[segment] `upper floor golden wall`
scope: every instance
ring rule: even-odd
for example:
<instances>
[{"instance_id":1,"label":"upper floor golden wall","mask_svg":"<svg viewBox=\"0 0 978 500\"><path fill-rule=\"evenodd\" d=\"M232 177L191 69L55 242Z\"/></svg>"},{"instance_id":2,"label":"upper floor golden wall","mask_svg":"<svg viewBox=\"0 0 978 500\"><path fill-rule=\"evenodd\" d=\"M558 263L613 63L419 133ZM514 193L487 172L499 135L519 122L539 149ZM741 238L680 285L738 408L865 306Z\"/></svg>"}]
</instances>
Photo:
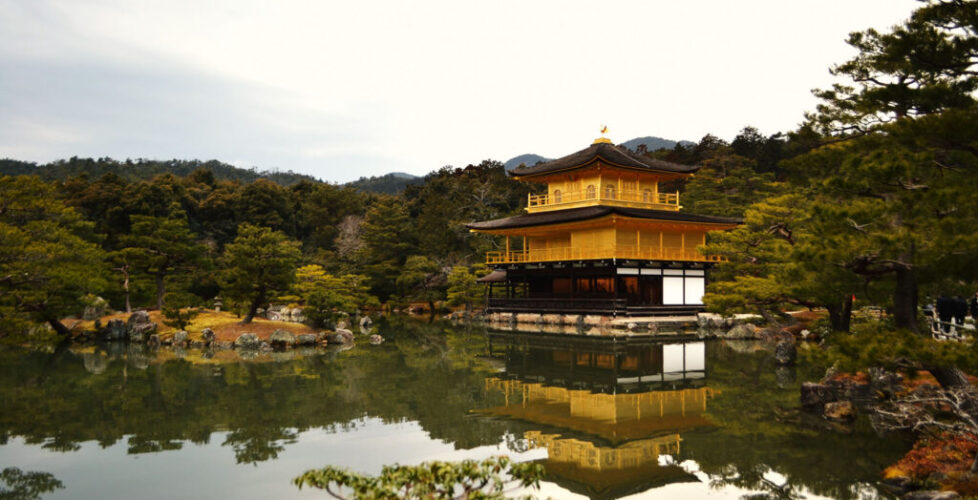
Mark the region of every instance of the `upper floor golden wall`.
<instances>
[{"instance_id":1,"label":"upper floor golden wall","mask_svg":"<svg viewBox=\"0 0 978 500\"><path fill-rule=\"evenodd\" d=\"M527 211L531 213L595 205L609 205L662 210L680 210L679 192L660 192L660 181L669 180L656 173L638 172L606 166L599 163L591 167L577 171L544 177L537 181L548 184L546 193L528 195Z\"/></svg>"}]
</instances>

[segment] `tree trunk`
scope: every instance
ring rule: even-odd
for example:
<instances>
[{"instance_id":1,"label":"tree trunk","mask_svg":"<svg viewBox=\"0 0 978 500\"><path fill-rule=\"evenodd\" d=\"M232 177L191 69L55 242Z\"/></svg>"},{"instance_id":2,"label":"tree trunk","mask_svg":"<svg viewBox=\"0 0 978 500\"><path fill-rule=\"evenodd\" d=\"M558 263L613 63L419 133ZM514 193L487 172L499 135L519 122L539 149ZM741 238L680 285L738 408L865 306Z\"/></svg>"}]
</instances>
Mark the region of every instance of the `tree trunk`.
<instances>
[{"instance_id":1,"label":"tree trunk","mask_svg":"<svg viewBox=\"0 0 978 500\"><path fill-rule=\"evenodd\" d=\"M248 312L245 317L239 324L250 324L256 315L257 314L257 310L263 301L263 295L255 298L250 304Z\"/></svg>"},{"instance_id":2,"label":"tree trunk","mask_svg":"<svg viewBox=\"0 0 978 500\"><path fill-rule=\"evenodd\" d=\"M826 307L828 312L832 330L838 332L849 332L850 328L852 307L853 300L851 294L847 294L846 298L839 304L831 304Z\"/></svg>"},{"instance_id":3,"label":"tree trunk","mask_svg":"<svg viewBox=\"0 0 978 500\"><path fill-rule=\"evenodd\" d=\"M130 279L128 269L128 268L123 267L122 272L124 277L123 286L125 298L125 311L128 313L132 313L131 304Z\"/></svg>"},{"instance_id":4,"label":"tree trunk","mask_svg":"<svg viewBox=\"0 0 978 500\"><path fill-rule=\"evenodd\" d=\"M946 366L944 367L931 367L927 369L936 379L943 389L947 389L957 387L970 387L971 385L965 373L955 366Z\"/></svg>"},{"instance_id":5,"label":"tree trunk","mask_svg":"<svg viewBox=\"0 0 978 500\"><path fill-rule=\"evenodd\" d=\"M49 325L53 328L58 335L65 337L71 337L71 331L57 319L48 319L47 321Z\"/></svg>"},{"instance_id":6,"label":"tree trunk","mask_svg":"<svg viewBox=\"0 0 978 500\"><path fill-rule=\"evenodd\" d=\"M157 309L162 310L165 292L165 275L159 273L155 275L156 279L157 297Z\"/></svg>"},{"instance_id":7,"label":"tree trunk","mask_svg":"<svg viewBox=\"0 0 978 500\"><path fill-rule=\"evenodd\" d=\"M896 327L906 329L919 334L919 327L917 319L918 297L918 287L916 274L913 268L899 269L896 272L896 285L893 294L893 314Z\"/></svg>"}]
</instances>

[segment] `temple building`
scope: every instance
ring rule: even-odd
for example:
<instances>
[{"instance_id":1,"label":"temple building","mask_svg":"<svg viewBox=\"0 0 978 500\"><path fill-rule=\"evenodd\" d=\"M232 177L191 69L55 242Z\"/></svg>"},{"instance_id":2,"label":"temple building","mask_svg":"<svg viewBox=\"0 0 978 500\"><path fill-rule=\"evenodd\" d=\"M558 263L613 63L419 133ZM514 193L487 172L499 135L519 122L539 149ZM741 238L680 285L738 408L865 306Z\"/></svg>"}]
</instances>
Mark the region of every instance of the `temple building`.
<instances>
[{"instance_id":1,"label":"temple building","mask_svg":"<svg viewBox=\"0 0 978 500\"><path fill-rule=\"evenodd\" d=\"M519 180L546 185L546 192L529 195L525 214L466 225L472 231L506 237L503 250L488 253L486 262L495 270L479 280L489 286L488 312L518 312L629 315L677 314L701 310L707 271L718 258L701 254L696 247L705 243L707 232L734 228L740 220L681 212L679 192L660 192L661 184L690 176L699 168L642 157L599 137L590 147L559 159L514 169L509 175Z\"/></svg>"}]
</instances>

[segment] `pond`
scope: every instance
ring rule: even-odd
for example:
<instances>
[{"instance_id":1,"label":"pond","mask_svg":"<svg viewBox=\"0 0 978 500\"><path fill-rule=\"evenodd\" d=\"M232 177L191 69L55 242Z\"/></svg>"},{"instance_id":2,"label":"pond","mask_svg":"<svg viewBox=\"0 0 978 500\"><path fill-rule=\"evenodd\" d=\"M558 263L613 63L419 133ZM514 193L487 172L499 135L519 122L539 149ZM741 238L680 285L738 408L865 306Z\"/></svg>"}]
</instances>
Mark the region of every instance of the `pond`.
<instances>
[{"instance_id":1,"label":"pond","mask_svg":"<svg viewBox=\"0 0 978 500\"><path fill-rule=\"evenodd\" d=\"M538 498L736 498L758 492L774 498L872 498L885 495L879 488L880 471L907 451L907 443L877 437L863 420L851 428L835 428L797 411L801 373L774 366L770 352L755 342L614 340L606 337L566 336L489 331L482 327L395 317L379 320L375 327L387 340L377 347L360 341L353 349L275 352L241 360L234 352L147 352L124 346L89 347L49 354L0 347L0 468L9 470L0 480L0 491L15 490L8 498L128 499L135 498L329 498L321 491L295 488L290 479L309 469L333 464L376 475L385 464L487 457L500 454L541 462L548 471Z\"/></svg>"}]
</instances>

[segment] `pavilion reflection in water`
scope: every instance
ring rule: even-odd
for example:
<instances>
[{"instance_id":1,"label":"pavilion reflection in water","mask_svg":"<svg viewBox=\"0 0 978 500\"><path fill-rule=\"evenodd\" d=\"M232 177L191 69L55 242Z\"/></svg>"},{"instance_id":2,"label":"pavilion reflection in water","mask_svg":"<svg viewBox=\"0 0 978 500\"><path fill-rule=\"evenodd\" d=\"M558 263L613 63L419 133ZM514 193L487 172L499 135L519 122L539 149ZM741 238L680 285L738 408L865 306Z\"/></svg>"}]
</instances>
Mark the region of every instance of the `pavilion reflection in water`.
<instances>
[{"instance_id":1,"label":"pavilion reflection in water","mask_svg":"<svg viewBox=\"0 0 978 500\"><path fill-rule=\"evenodd\" d=\"M673 463L682 450L680 432L713 425L706 416L707 399L714 394L706 384L705 346L703 342L656 342L649 339L529 334L489 333L490 354L506 356L506 371L486 380L486 390L502 403L477 413L519 420L532 426L523 435L530 447L546 448L548 456L543 462L548 479L572 491L594 498L617 498L672 483L697 481L696 477Z\"/></svg>"}]
</instances>

